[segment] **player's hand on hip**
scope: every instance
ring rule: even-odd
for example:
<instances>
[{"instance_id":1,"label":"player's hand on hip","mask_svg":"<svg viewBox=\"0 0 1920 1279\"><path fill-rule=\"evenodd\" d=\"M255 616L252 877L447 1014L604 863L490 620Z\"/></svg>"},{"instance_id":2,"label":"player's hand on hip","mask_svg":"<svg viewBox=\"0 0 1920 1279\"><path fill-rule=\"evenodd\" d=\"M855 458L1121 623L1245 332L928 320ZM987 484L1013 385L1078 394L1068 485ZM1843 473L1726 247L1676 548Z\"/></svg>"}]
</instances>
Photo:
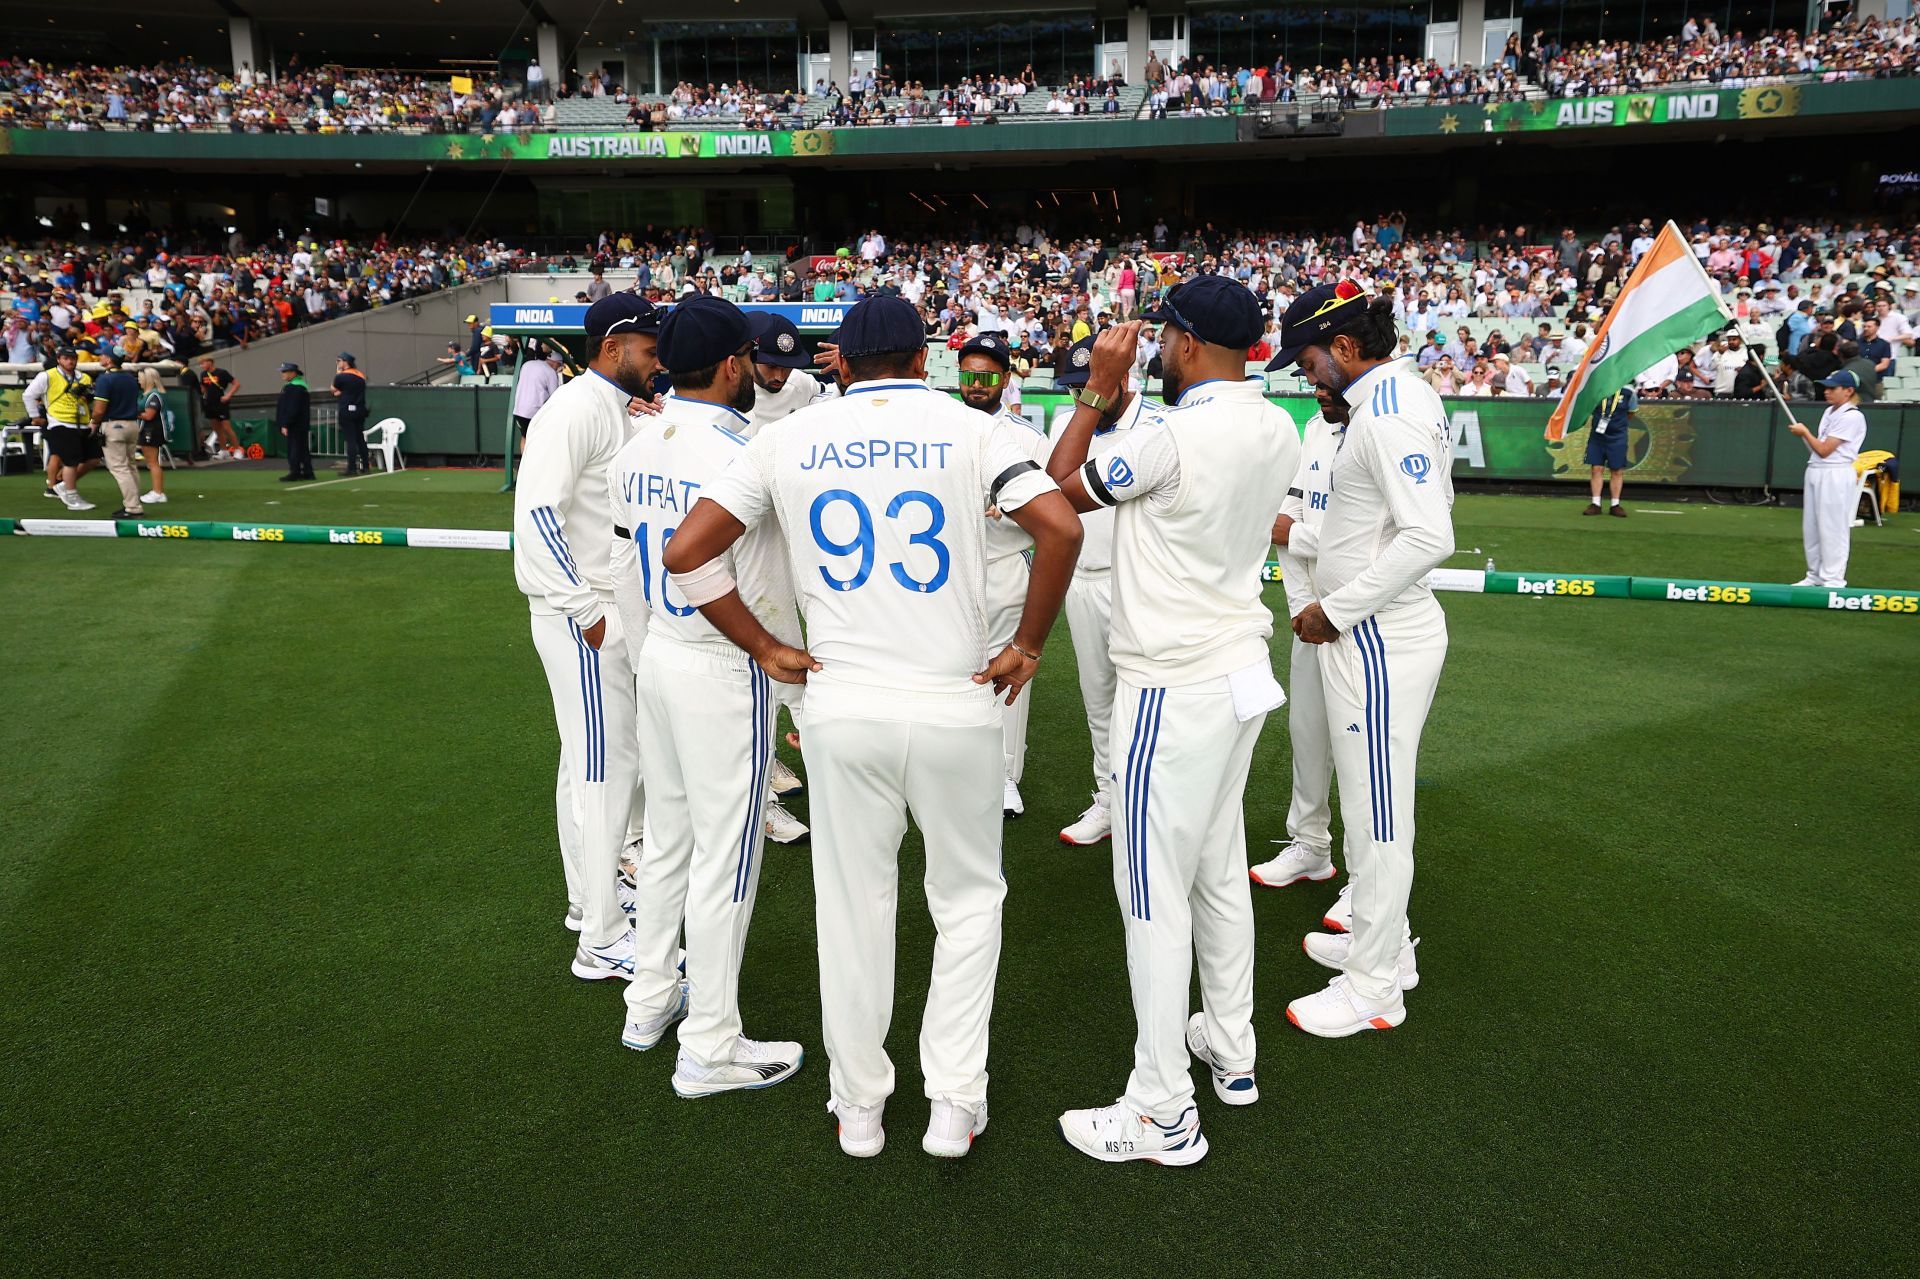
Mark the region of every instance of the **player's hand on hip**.
<instances>
[{"instance_id":1,"label":"player's hand on hip","mask_svg":"<svg viewBox=\"0 0 1920 1279\"><path fill-rule=\"evenodd\" d=\"M1135 362L1138 335L1143 322L1134 320L1108 328L1096 337L1090 361L1088 387L1097 393L1106 393L1122 389Z\"/></svg>"},{"instance_id":2,"label":"player's hand on hip","mask_svg":"<svg viewBox=\"0 0 1920 1279\"><path fill-rule=\"evenodd\" d=\"M777 644L755 659L762 669L774 681L789 684L804 685L809 673L822 669L820 664L805 650L782 644Z\"/></svg>"},{"instance_id":3,"label":"player's hand on hip","mask_svg":"<svg viewBox=\"0 0 1920 1279\"><path fill-rule=\"evenodd\" d=\"M591 648L598 651L601 647L606 631L606 620L604 616L590 626L581 630L582 637Z\"/></svg>"},{"instance_id":4,"label":"player's hand on hip","mask_svg":"<svg viewBox=\"0 0 1920 1279\"><path fill-rule=\"evenodd\" d=\"M1318 601L1308 605L1293 620L1293 631L1304 642L1314 644L1331 643L1339 638L1340 633L1326 616Z\"/></svg>"},{"instance_id":5,"label":"player's hand on hip","mask_svg":"<svg viewBox=\"0 0 1920 1279\"><path fill-rule=\"evenodd\" d=\"M1296 523L1293 517L1283 514L1278 514L1272 527L1272 545L1283 547L1288 545L1291 527Z\"/></svg>"},{"instance_id":6,"label":"player's hand on hip","mask_svg":"<svg viewBox=\"0 0 1920 1279\"><path fill-rule=\"evenodd\" d=\"M1010 644L991 660L984 670L973 675L972 680L977 684L991 683L996 693L1005 693L1004 704L1012 705L1023 687L1033 678L1037 670L1037 661L1021 653Z\"/></svg>"}]
</instances>

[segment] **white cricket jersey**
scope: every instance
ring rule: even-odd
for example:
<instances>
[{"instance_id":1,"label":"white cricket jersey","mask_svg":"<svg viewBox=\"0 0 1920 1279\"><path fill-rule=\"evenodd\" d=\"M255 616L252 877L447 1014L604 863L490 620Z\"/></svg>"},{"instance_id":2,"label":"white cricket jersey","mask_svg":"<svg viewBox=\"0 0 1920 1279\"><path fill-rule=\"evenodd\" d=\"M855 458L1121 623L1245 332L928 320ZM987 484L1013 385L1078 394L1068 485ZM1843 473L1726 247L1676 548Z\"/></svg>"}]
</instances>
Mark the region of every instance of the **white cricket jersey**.
<instances>
[{"instance_id":1,"label":"white cricket jersey","mask_svg":"<svg viewBox=\"0 0 1920 1279\"><path fill-rule=\"evenodd\" d=\"M756 398L747 423L741 433L751 439L765 427L822 398L831 398L839 393L835 385L803 370L793 370L780 392L772 392L756 385Z\"/></svg>"},{"instance_id":2,"label":"white cricket jersey","mask_svg":"<svg viewBox=\"0 0 1920 1279\"><path fill-rule=\"evenodd\" d=\"M1029 460L1044 468L1049 445L1046 435L1029 420L1010 408L1004 408L999 412L987 418L995 430L1002 432L1020 447ZM1016 522L1003 514L987 511L986 559L991 562L1022 554L1032 549L1032 539Z\"/></svg>"},{"instance_id":3,"label":"white cricket jersey","mask_svg":"<svg viewBox=\"0 0 1920 1279\"><path fill-rule=\"evenodd\" d=\"M1290 615L1296 617L1303 608L1320 597L1315 575L1319 536L1330 501L1332 467L1339 438L1336 428L1318 411L1306 425L1302 439L1299 466L1279 510L1294 519L1287 547L1277 548Z\"/></svg>"},{"instance_id":4,"label":"white cricket jersey","mask_svg":"<svg viewBox=\"0 0 1920 1279\"><path fill-rule=\"evenodd\" d=\"M1825 459L1810 453L1808 468L1841 468L1852 469L1865 437L1867 425L1864 415L1856 405L1828 406L1822 414L1817 433L1818 439L1840 438L1843 442Z\"/></svg>"},{"instance_id":5,"label":"white cricket jersey","mask_svg":"<svg viewBox=\"0 0 1920 1279\"><path fill-rule=\"evenodd\" d=\"M670 582L664 564L665 546L702 492L747 446L747 417L726 406L667 395L660 414L648 418L615 457L610 476L615 537L627 543L612 552L616 573L631 575L645 599L648 629L684 643L732 645ZM797 610L784 561L785 546L777 524L765 522L748 530L724 556L743 601L766 628L784 643L798 645L800 637Z\"/></svg>"},{"instance_id":6,"label":"white cricket jersey","mask_svg":"<svg viewBox=\"0 0 1920 1279\"><path fill-rule=\"evenodd\" d=\"M854 384L844 396L806 407L754 440L704 494L750 527L772 515L784 530L811 654L823 667L808 676L805 706L812 711L939 725L998 725L1000 713L990 686L970 680L986 661L985 509L992 504L1010 512L1056 487L1012 433L919 380L878 380Z\"/></svg>"},{"instance_id":7,"label":"white cricket jersey","mask_svg":"<svg viewBox=\"0 0 1920 1279\"><path fill-rule=\"evenodd\" d=\"M1080 556L1075 567L1076 578L1086 574L1106 574L1111 566L1115 516L1111 509L1082 513L1083 538ZM1129 403L1111 428L1097 430L1089 444L1089 460L1105 456L1121 442L1125 432L1136 426L1144 412L1164 410L1165 405L1137 393L1131 393ZM1071 419L1071 411L1055 415L1052 431L1048 441L1049 455Z\"/></svg>"},{"instance_id":8,"label":"white cricket jersey","mask_svg":"<svg viewBox=\"0 0 1920 1279\"><path fill-rule=\"evenodd\" d=\"M591 370L558 388L532 420L517 473L514 500L514 566L517 585L528 597L533 614L567 615L585 629L598 622L613 600L613 580L609 559L613 521L607 481L609 464L629 436L628 393L602 374Z\"/></svg>"},{"instance_id":9,"label":"white cricket jersey","mask_svg":"<svg viewBox=\"0 0 1920 1279\"><path fill-rule=\"evenodd\" d=\"M1103 505L1117 505L1113 552L1112 658L1116 670L1143 687L1174 687L1207 681L1267 663L1273 617L1262 601L1262 571L1271 541L1271 527L1299 459L1299 435L1289 415L1266 400L1260 380L1210 380L1187 388L1175 406L1143 410L1138 423L1103 457L1090 459L1081 470L1088 494Z\"/></svg>"},{"instance_id":10,"label":"white cricket jersey","mask_svg":"<svg viewBox=\"0 0 1920 1279\"><path fill-rule=\"evenodd\" d=\"M1427 575L1453 553L1451 458L1451 435L1442 401L1407 359L1395 359L1368 371L1345 388L1351 418L1344 431L1338 431L1326 520L1318 530L1314 575L1324 613L1342 633L1372 615L1432 601Z\"/></svg>"}]
</instances>

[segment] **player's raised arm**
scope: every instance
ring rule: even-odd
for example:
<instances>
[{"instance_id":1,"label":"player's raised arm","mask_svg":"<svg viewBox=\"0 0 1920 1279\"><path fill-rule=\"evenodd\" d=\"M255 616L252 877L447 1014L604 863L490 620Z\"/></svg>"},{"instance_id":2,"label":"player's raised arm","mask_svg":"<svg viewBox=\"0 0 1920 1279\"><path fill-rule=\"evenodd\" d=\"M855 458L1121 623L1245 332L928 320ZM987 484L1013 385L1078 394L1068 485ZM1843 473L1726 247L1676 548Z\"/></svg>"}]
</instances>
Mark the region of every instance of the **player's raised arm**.
<instances>
[{"instance_id":1,"label":"player's raised arm","mask_svg":"<svg viewBox=\"0 0 1920 1279\"><path fill-rule=\"evenodd\" d=\"M1056 442L1048 461L1047 472L1076 512L1092 512L1106 505L1089 494L1081 475L1095 430L1118 417L1127 403L1126 381L1134 358L1140 321L1132 321L1106 330L1095 339L1087 385L1072 392L1078 406L1063 433Z\"/></svg>"},{"instance_id":2,"label":"player's raised arm","mask_svg":"<svg viewBox=\"0 0 1920 1279\"><path fill-rule=\"evenodd\" d=\"M746 525L727 508L705 496L696 503L661 555L668 575L693 606L732 642L753 657L770 678L783 683L804 683L807 672L821 668L805 651L783 644L764 627L741 598L725 555L746 531Z\"/></svg>"}]
</instances>

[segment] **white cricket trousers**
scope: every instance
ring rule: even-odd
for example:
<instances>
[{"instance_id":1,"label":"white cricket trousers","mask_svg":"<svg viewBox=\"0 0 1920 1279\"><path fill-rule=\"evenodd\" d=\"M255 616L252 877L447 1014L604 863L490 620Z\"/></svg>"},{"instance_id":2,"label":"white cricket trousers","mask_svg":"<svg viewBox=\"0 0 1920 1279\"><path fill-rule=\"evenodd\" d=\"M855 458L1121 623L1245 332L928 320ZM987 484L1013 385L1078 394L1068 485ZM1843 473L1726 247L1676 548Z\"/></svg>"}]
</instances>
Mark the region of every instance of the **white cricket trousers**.
<instances>
[{"instance_id":1,"label":"white cricket trousers","mask_svg":"<svg viewBox=\"0 0 1920 1279\"><path fill-rule=\"evenodd\" d=\"M1345 829L1345 846L1353 912L1352 945L1344 970L1354 988L1367 1000L1388 1000L1397 992L1398 956L1408 933L1407 915L1414 870L1416 764L1421 735L1446 655L1448 639L1444 610L1431 599L1372 616L1343 633L1318 655Z\"/></svg>"},{"instance_id":2,"label":"white cricket trousers","mask_svg":"<svg viewBox=\"0 0 1920 1279\"><path fill-rule=\"evenodd\" d=\"M1030 579L1030 569L1026 556L1022 554L987 561L985 568L988 627L986 660L990 659L1013 641L1023 612ZM1011 706L1001 705L1005 777L1017 783L1023 778L1028 721L1033 698L1030 682Z\"/></svg>"},{"instance_id":3,"label":"white cricket trousers","mask_svg":"<svg viewBox=\"0 0 1920 1279\"><path fill-rule=\"evenodd\" d=\"M1289 675L1288 725L1291 743L1292 791L1286 826L1289 841L1330 856L1331 789L1334 767L1317 648L1296 638L1292 642Z\"/></svg>"},{"instance_id":4,"label":"white cricket trousers","mask_svg":"<svg viewBox=\"0 0 1920 1279\"><path fill-rule=\"evenodd\" d=\"M1819 586L1840 587L1845 585L1852 524L1858 501L1858 478L1851 466L1808 465L1805 474L1803 500L1803 540L1808 574Z\"/></svg>"},{"instance_id":5,"label":"white cricket trousers","mask_svg":"<svg viewBox=\"0 0 1920 1279\"><path fill-rule=\"evenodd\" d=\"M635 973L625 995L630 1020L646 1021L666 1013L678 999L677 943L684 923L690 1010L679 1030L679 1047L702 1068L731 1062L741 1027L738 998L741 965L760 872L765 802L773 750L775 700L770 679L739 649L729 644L692 645L664 636L656 627L645 640L638 677L637 715L642 754L649 762L649 831L636 876Z\"/></svg>"},{"instance_id":6,"label":"white cricket trousers","mask_svg":"<svg viewBox=\"0 0 1920 1279\"><path fill-rule=\"evenodd\" d=\"M1140 1113L1169 1124L1192 1104L1194 1094L1186 1036L1190 980L1197 959L1206 1040L1224 1070L1250 1070L1256 1053L1251 1017L1255 927L1246 859L1243 802L1251 756L1266 714L1239 721L1226 678L1175 688L1141 688L1122 674L1118 681L1109 754L1119 768L1113 835L1114 881L1123 914L1129 977L1137 1025L1134 1061L1124 1100Z\"/></svg>"},{"instance_id":7,"label":"white cricket trousers","mask_svg":"<svg viewBox=\"0 0 1920 1279\"><path fill-rule=\"evenodd\" d=\"M895 1090L894 1068L884 1048L893 1009L899 847L910 811L925 840L925 894L937 933L919 1048L926 1097L972 1107L984 1100L988 1081L986 1062L1006 889L1001 870L1003 772L999 728L991 722L970 728L843 716L809 707L806 726L824 1038L833 1100L853 1105L877 1106Z\"/></svg>"},{"instance_id":8,"label":"white cricket trousers","mask_svg":"<svg viewBox=\"0 0 1920 1279\"><path fill-rule=\"evenodd\" d=\"M583 913L581 944L588 947L609 945L627 930L626 918L618 903L616 876L638 779L638 746L635 726L634 679L618 613L609 608L601 648L596 651L586 642L578 625L565 615L531 615L532 638L548 680L561 746L556 793L556 817L570 904L577 904Z\"/></svg>"},{"instance_id":9,"label":"white cricket trousers","mask_svg":"<svg viewBox=\"0 0 1920 1279\"><path fill-rule=\"evenodd\" d=\"M1111 573L1105 569L1093 572L1077 570L1068 588L1064 604L1091 741L1096 793L1110 797L1113 788L1109 757L1109 748L1117 675L1111 659Z\"/></svg>"}]
</instances>

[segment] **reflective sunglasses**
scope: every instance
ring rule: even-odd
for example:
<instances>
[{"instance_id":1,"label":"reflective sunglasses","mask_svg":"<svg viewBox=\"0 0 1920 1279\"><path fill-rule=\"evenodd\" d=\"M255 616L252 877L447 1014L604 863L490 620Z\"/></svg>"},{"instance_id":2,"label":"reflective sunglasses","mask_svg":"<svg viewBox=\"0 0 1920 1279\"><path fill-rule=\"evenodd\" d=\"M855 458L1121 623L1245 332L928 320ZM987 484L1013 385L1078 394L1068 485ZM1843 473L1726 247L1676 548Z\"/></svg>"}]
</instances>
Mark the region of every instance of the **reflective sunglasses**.
<instances>
[{"instance_id":1,"label":"reflective sunglasses","mask_svg":"<svg viewBox=\"0 0 1920 1279\"><path fill-rule=\"evenodd\" d=\"M1005 377L1004 373L997 371L960 371L957 376L961 387L993 387L999 385Z\"/></svg>"}]
</instances>

